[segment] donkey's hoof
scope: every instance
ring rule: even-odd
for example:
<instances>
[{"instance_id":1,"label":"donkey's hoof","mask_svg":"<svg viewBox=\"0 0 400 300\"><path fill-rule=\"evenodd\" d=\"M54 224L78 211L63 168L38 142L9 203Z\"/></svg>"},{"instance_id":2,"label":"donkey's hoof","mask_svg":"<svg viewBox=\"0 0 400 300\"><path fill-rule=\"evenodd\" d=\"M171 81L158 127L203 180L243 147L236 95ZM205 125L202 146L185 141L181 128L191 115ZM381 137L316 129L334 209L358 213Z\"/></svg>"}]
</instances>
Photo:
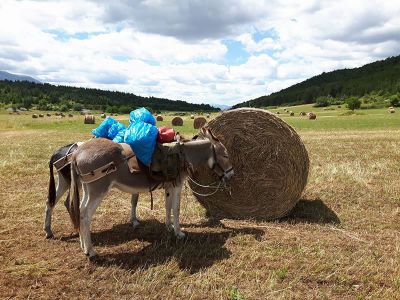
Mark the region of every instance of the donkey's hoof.
<instances>
[{"instance_id":1,"label":"donkey's hoof","mask_svg":"<svg viewBox=\"0 0 400 300\"><path fill-rule=\"evenodd\" d=\"M46 232L46 236L45 234L46 239L54 239L55 238L53 233L51 232Z\"/></svg>"},{"instance_id":2,"label":"donkey's hoof","mask_svg":"<svg viewBox=\"0 0 400 300\"><path fill-rule=\"evenodd\" d=\"M89 259L91 259L99 255L98 254L95 250L91 250L87 252L85 252L85 255L89 257Z\"/></svg>"},{"instance_id":3,"label":"donkey's hoof","mask_svg":"<svg viewBox=\"0 0 400 300\"><path fill-rule=\"evenodd\" d=\"M185 233L181 232L177 232L176 234L175 232L175 236L178 237L176 238L181 240L184 239L186 237Z\"/></svg>"},{"instance_id":4,"label":"donkey's hoof","mask_svg":"<svg viewBox=\"0 0 400 300\"><path fill-rule=\"evenodd\" d=\"M133 222L132 220L132 227L135 229L140 227L141 225L141 224L138 220L134 220Z\"/></svg>"},{"instance_id":5,"label":"donkey's hoof","mask_svg":"<svg viewBox=\"0 0 400 300\"><path fill-rule=\"evenodd\" d=\"M166 224L166 228L168 232L173 232L174 230L174 228L172 224Z\"/></svg>"}]
</instances>

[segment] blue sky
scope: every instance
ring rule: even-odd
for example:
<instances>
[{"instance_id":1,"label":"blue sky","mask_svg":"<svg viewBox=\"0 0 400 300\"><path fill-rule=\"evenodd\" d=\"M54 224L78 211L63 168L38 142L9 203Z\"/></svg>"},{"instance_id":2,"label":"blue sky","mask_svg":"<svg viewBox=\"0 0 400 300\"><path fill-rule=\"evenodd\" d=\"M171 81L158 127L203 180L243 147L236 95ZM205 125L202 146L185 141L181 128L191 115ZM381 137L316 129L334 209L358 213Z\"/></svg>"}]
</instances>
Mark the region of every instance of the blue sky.
<instances>
[{"instance_id":1,"label":"blue sky","mask_svg":"<svg viewBox=\"0 0 400 300\"><path fill-rule=\"evenodd\" d=\"M17 1L5 0L0 2L0 26L8 29L0 31L0 70L33 76L44 82L130 92L141 95L183 100L198 103L216 103L230 105L274 92L318 74L341 68L354 68L373 61L400 54L400 38L398 34L400 26L400 2L392 1L282 1L238 0L234 1L188 0L107 1L103 0L39 1Z\"/></svg>"}]
</instances>

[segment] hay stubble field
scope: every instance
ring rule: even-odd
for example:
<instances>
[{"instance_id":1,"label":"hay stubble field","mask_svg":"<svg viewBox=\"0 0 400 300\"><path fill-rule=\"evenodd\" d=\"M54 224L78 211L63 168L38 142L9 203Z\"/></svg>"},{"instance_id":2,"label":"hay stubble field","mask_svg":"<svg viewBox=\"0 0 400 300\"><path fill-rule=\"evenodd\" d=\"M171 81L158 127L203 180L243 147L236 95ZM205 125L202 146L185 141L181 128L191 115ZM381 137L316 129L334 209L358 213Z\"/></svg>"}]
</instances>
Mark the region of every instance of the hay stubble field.
<instances>
[{"instance_id":1,"label":"hay stubble field","mask_svg":"<svg viewBox=\"0 0 400 300\"><path fill-rule=\"evenodd\" d=\"M56 239L46 241L42 230L48 180L48 159L53 151L66 143L90 138L90 131L95 125L83 125L82 116L63 119L48 118L33 119L28 115L0 115L0 298L9 299L106 299L367 299L400 299L400 117L398 113L389 114L384 110L370 110L360 115L342 116L336 111L319 112L317 120L312 121L296 116L280 116L293 125L306 145L310 158L310 173L307 186L299 203L287 218L271 222L225 219L210 224L204 217L204 211L186 187L183 194L181 209L181 222L188 237L181 242L166 231L164 224L164 205L161 192L155 192L155 209L150 211L150 197L146 194L140 196L138 212L142 222L142 228L133 231L129 223L130 196L115 190L107 197L97 211L93 219L92 238L101 258L90 262L81 252L77 235L73 231L65 208L60 202L54 211L53 226ZM196 131L186 124L178 130L189 136ZM166 116L160 125L169 123L173 116Z\"/></svg>"}]
</instances>

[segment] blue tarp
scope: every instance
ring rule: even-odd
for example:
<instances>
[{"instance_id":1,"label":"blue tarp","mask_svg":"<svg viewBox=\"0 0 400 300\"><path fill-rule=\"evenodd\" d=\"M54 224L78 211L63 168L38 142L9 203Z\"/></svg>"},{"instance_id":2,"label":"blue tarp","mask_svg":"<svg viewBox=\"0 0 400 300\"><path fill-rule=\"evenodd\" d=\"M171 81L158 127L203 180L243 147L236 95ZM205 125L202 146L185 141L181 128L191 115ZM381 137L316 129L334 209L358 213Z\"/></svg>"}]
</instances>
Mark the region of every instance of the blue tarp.
<instances>
[{"instance_id":1,"label":"blue tarp","mask_svg":"<svg viewBox=\"0 0 400 300\"><path fill-rule=\"evenodd\" d=\"M92 130L92 134L97 137L98 137L113 139L109 137L109 130L112 125L118 123L116 120L110 117L107 117L98 127Z\"/></svg>"},{"instance_id":2,"label":"blue tarp","mask_svg":"<svg viewBox=\"0 0 400 300\"><path fill-rule=\"evenodd\" d=\"M141 122L136 122L130 124L128 128L126 129L124 138L124 142L130 145L137 157L142 163L146 165L150 165L152 156L156 145L156 141L158 133L158 130L156 126L147 123Z\"/></svg>"},{"instance_id":3,"label":"blue tarp","mask_svg":"<svg viewBox=\"0 0 400 300\"><path fill-rule=\"evenodd\" d=\"M146 108L142 107L131 112L130 115L130 123L141 122L147 123L155 126L156 124L156 120L154 117Z\"/></svg>"},{"instance_id":4,"label":"blue tarp","mask_svg":"<svg viewBox=\"0 0 400 300\"><path fill-rule=\"evenodd\" d=\"M126 126L123 124L119 122L117 122L111 126L108 132L108 134L109 138L113 140L115 142L120 143L124 142L124 138L126 129Z\"/></svg>"},{"instance_id":5,"label":"blue tarp","mask_svg":"<svg viewBox=\"0 0 400 300\"><path fill-rule=\"evenodd\" d=\"M158 130L155 125L156 121L153 115L145 108L140 108L130 112L130 124L127 129L125 125L108 116L97 128L91 132L97 137L107 138L118 143L124 142L130 145L138 159L145 165L150 165L152 156L156 145L156 141L158 134Z\"/></svg>"}]
</instances>

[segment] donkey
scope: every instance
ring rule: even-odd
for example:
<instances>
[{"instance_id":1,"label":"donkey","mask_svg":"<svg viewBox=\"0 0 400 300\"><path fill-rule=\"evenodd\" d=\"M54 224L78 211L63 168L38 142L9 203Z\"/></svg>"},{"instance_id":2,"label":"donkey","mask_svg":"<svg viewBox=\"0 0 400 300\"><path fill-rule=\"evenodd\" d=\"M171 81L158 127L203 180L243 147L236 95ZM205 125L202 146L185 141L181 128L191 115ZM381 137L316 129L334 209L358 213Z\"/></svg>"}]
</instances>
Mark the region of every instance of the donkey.
<instances>
[{"instance_id":1,"label":"donkey","mask_svg":"<svg viewBox=\"0 0 400 300\"><path fill-rule=\"evenodd\" d=\"M54 175L55 162L66 159L67 155L72 154L76 150L79 145L83 144L83 142L76 142L78 143L68 144L57 149L52 155L49 161L49 178L48 195L45 210L45 217L43 230L45 231L45 235L47 239L55 238L51 228L52 216L53 209L61 197L70 189L71 179L71 174L70 163L66 163L61 167L57 169L57 174L58 180L56 186ZM136 216L137 197L132 197L131 205L132 209L130 222L134 228L138 227L140 224L137 219ZM69 202L68 197L64 203L68 211L69 206L68 205Z\"/></svg>"},{"instance_id":2,"label":"donkey","mask_svg":"<svg viewBox=\"0 0 400 300\"><path fill-rule=\"evenodd\" d=\"M71 220L80 237L80 244L84 253L90 257L97 255L92 244L90 230L91 219L102 200L113 186L132 195L132 201L137 203L138 193L147 192L154 188L163 188L165 192L166 224L167 230L174 231L177 238L184 238L185 234L181 230L179 220L181 191L185 179L188 175L189 167L205 165L212 169L224 184L228 182L234 173L227 151L223 144L217 139L212 134L208 129L203 128L199 135L191 141L181 143L181 154L182 166L180 176L173 182L163 182L152 179L143 171L135 173L130 172L122 146L107 139L94 139L82 145L74 152L71 165L71 181L69 209ZM83 180L84 174L89 174L94 170L110 164L110 161L114 163L112 172L108 173L102 177L90 182ZM82 183L83 193L83 199L80 205L78 183ZM136 216L136 206L132 208L133 221L138 223ZM173 226L171 222L171 209L174 213Z\"/></svg>"}]
</instances>

